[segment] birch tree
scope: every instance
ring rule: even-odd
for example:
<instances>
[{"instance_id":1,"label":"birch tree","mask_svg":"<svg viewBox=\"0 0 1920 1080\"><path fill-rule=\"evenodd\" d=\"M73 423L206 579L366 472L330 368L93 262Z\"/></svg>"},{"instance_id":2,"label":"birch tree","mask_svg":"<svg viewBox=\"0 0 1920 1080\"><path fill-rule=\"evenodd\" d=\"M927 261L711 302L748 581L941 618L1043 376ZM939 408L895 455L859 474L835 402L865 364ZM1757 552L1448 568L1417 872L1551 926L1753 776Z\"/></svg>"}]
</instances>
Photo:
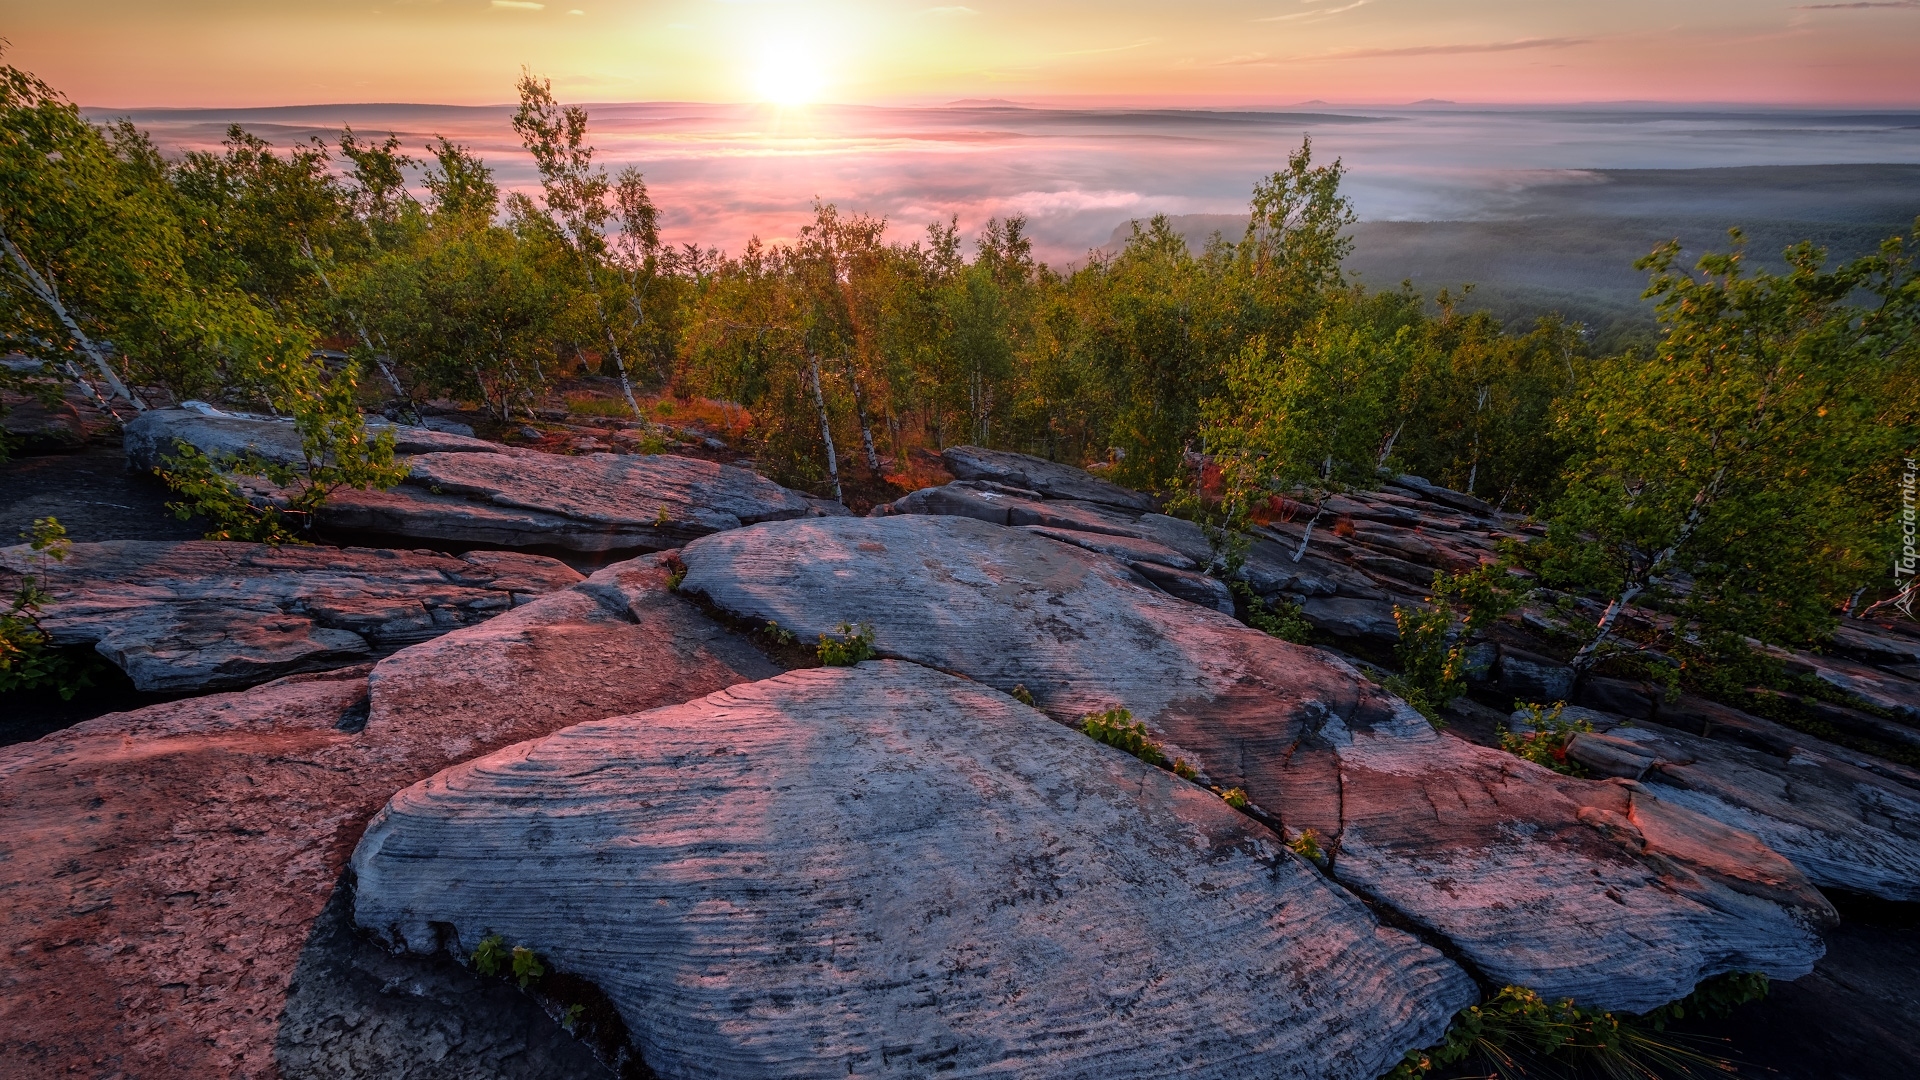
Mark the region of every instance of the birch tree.
<instances>
[{"instance_id":1,"label":"birch tree","mask_svg":"<svg viewBox=\"0 0 1920 1080\"><path fill-rule=\"evenodd\" d=\"M1597 365L1591 386L1563 420L1582 450L1570 465L1567 494L1553 507L1552 529L1530 558L1552 580L1600 597L1601 608L1572 661L1584 673L1618 646L1622 619L1636 604L1665 610L1677 619L1672 635L1725 630L1773 641L1804 641L1822 634L1853 591L1879 573L1890 504L1863 479L1888 474L1917 434L1909 424L1889 423L1885 396L1920 357L1914 331L1920 319L1920 291L1909 243L1895 237L1876 254L1825 270L1822 253L1806 243L1787 250L1787 273L1748 273L1738 230L1732 252L1702 257L1693 275L1677 268L1678 243L1665 244L1638 265L1650 272L1664 334L1654 357L1616 357Z\"/></svg>"}]
</instances>

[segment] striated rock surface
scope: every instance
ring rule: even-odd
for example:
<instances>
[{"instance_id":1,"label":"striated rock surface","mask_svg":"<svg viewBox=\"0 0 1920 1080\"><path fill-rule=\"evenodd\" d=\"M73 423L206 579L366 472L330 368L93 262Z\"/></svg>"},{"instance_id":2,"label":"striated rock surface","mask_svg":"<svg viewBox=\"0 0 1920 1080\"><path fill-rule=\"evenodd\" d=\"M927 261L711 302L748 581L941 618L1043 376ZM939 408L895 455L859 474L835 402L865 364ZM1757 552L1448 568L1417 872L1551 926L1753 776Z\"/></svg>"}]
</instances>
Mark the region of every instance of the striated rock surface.
<instances>
[{"instance_id":1,"label":"striated rock surface","mask_svg":"<svg viewBox=\"0 0 1920 1080\"><path fill-rule=\"evenodd\" d=\"M554 969L590 979L615 1001L649 1066L662 1077L818 1077L939 1074L1017 1077L1377 1077L1407 1049L1431 1041L1476 992L1462 970L1406 934L1379 926L1365 909L1280 847L1277 837L1200 789L1064 729L998 692L914 665L877 661L854 668L800 671L639 715L583 724L457 767L396 795L355 850L357 921L411 951L470 950L489 933L538 951Z\"/></svg>"},{"instance_id":2,"label":"striated rock surface","mask_svg":"<svg viewBox=\"0 0 1920 1080\"><path fill-rule=\"evenodd\" d=\"M302 464L305 460L300 437L290 419L226 413L204 405L198 408L151 409L130 420L124 427L123 442L130 467L143 472L155 468L163 457L173 454L175 440L184 441L209 455L238 457L250 452L281 464ZM424 427L409 427L371 418L366 424L370 432L392 431L397 454L476 452L527 455L528 451L514 450L465 435Z\"/></svg>"},{"instance_id":3,"label":"striated rock surface","mask_svg":"<svg viewBox=\"0 0 1920 1080\"><path fill-rule=\"evenodd\" d=\"M1520 984L1608 1009L1644 1010L1685 995L1703 977L1731 970L1764 971L1782 979L1804 975L1821 952L1818 932L1833 912L1793 866L1752 838L1623 784L1568 780L1506 754L1435 732L1418 714L1320 652L1274 640L1233 620L1142 586L1116 561L1036 536L955 517L896 517L765 525L701 539L685 548L686 588L743 618L776 621L806 640L845 621L871 623L881 654L967 675L1004 690L1023 684L1053 718L1071 724L1090 712L1120 705L1145 722L1167 751L1197 765L1208 783L1244 789L1258 809L1293 835L1311 827L1331 855L1333 876L1445 940L1492 982Z\"/></svg>"},{"instance_id":4,"label":"striated rock surface","mask_svg":"<svg viewBox=\"0 0 1920 1080\"><path fill-rule=\"evenodd\" d=\"M364 666L101 717L34 742L0 748L0 982L0 1057L20 1074L101 1077L273 1077L281 1054L284 1075L328 1075L330 1065L359 1062L381 1076L434 1076L442 1062L550 1051L554 1043L478 1027L494 1012L450 1028L443 1017L367 1021L360 1011L329 1012L357 999L353 966L310 958L297 1009L287 1005L291 974L365 823L393 792L461 760L585 720L679 702L778 671L762 655L665 589L667 572L651 557L604 570L579 586L541 597L500 617L395 654L367 672ZM496 1070L461 1075L524 1075L509 1062ZM470 1040L466 1050L447 1049L456 1036Z\"/></svg>"},{"instance_id":5,"label":"striated rock surface","mask_svg":"<svg viewBox=\"0 0 1920 1080\"><path fill-rule=\"evenodd\" d=\"M1623 724L1621 717L1581 710L1597 732L1574 737L1568 756L1601 775L1633 776L1665 802L1687 808L1758 837L1794 863L1814 884L1894 901L1920 902L1920 773L1758 719L1732 714L1743 742L1708 738L1644 721Z\"/></svg>"},{"instance_id":6,"label":"striated rock surface","mask_svg":"<svg viewBox=\"0 0 1920 1080\"><path fill-rule=\"evenodd\" d=\"M126 672L141 691L188 692L253 685L289 674L361 662L497 615L534 597L579 582L579 574L553 559L512 553L474 552L458 556L430 552L285 546L199 541L112 541L74 545L65 561L44 563L25 545L0 550L0 583L30 573L53 598L40 621L58 646L89 645Z\"/></svg>"},{"instance_id":7,"label":"striated rock surface","mask_svg":"<svg viewBox=\"0 0 1920 1080\"><path fill-rule=\"evenodd\" d=\"M390 491L339 492L319 515L326 528L515 547L552 546L581 551L673 548L692 538L757 522L808 516L811 506L804 497L745 469L670 455L591 454L586 456L427 454L412 458L409 480Z\"/></svg>"},{"instance_id":8,"label":"striated rock surface","mask_svg":"<svg viewBox=\"0 0 1920 1080\"><path fill-rule=\"evenodd\" d=\"M1155 510L1155 502L1148 495L1096 478L1079 468L1027 455L970 446L959 446L942 450L941 457L948 470L958 480L986 480L1031 490L1047 497L1088 501L1144 512Z\"/></svg>"},{"instance_id":9,"label":"striated rock surface","mask_svg":"<svg viewBox=\"0 0 1920 1080\"><path fill-rule=\"evenodd\" d=\"M369 430L393 430L397 452L410 460L408 479L388 491L338 489L316 515L316 525L328 531L509 548L547 547L589 552L669 549L702 535L751 523L825 514L805 497L745 469L681 456L598 453L568 456L511 448L453 433L370 421ZM276 461L301 462L299 438L289 421L185 409L152 410L127 426L126 443L129 464L147 470L180 438L210 453L236 455L250 450ZM238 478L241 488L258 501L282 499L276 487L258 478Z\"/></svg>"}]
</instances>

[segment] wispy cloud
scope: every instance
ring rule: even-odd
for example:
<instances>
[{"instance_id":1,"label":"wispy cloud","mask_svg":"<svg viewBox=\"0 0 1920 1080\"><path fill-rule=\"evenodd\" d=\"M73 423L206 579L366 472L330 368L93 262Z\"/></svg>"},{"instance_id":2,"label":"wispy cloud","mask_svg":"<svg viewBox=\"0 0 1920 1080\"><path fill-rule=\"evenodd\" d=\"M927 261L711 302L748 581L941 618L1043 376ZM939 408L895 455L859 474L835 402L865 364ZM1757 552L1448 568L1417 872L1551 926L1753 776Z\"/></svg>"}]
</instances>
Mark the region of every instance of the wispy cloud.
<instances>
[{"instance_id":1,"label":"wispy cloud","mask_svg":"<svg viewBox=\"0 0 1920 1080\"><path fill-rule=\"evenodd\" d=\"M1209 66L1223 67L1242 66L1270 66L1278 62L1267 53L1251 53L1233 56L1209 62Z\"/></svg>"},{"instance_id":2,"label":"wispy cloud","mask_svg":"<svg viewBox=\"0 0 1920 1080\"><path fill-rule=\"evenodd\" d=\"M1311 17L1327 17L1365 5L1369 0L1354 0L1354 2L1336 8L1320 8L1283 15L1271 16L1253 19L1254 22L1274 22L1287 21Z\"/></svg>"},{"instance_id":3,"label":"wispy cloud","mask_svg":"<svg viewBox=\"0 0 1920 1080\"><path fill-rule=\"evenodd\" d=\"M1870 9L1920 9L1920 0L1873 0L1870 2L1827 3L1819 4L1797 5L1794 10L1847 10Z\"/></svg>"},{"instance_id":4,"label":"wispy cloud","mask_svg":"<svg viewBox=\"0 0 1920 1080\"><path fill-rule=\"evenodd\" d=\"M1092 55L1127 51L1144 47L1159 40L1158 38L1149 38L1127 45L1102 48L1069 51L1055 54L1062 56Z\"/></svg>"},{"instance_id":5,"label":"wispy cloud","mask_svg":"<svg viewBox=\"0 0 1920 1080\"><path fill-rule=\"evenodd\" d=\"M491 0L491 8L498 9L535 11L543 10L546 5L532 0Z\"/></svg>"},{"instance_id":6,"label":"wispy cloud","mask_svg":"<svg viewBox=\"0 0 1920 1080\"><path fill-rule=\"evenodd\" d=\"M1471 43L1385 48L1356 49L1290 58L1294 60L1342 60L1370 58L1460 54L1491 53L1540 49L1555 49L1575 47L1593 43L1595 38L1535 38L1503 42Z\"/></svg>"}]
</instances>

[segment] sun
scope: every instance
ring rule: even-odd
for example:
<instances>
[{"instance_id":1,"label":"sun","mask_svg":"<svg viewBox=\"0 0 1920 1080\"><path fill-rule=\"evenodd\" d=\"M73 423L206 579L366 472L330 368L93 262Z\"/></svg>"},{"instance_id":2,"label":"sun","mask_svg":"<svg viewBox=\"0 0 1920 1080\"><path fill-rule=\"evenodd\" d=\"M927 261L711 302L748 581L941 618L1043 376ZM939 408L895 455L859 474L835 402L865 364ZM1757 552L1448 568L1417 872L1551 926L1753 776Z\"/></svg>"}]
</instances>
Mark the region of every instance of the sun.
<instances>
[{"instance_id":1,"label":"sun","mask_svg":"<svg viewBox=\"0 0 1920 1080\"><path fill-rule=\"evenodd\" d=\"M754 89L759 100L785 107L808 104L817 100L825 81L818 59L801 40L783 42L771 42L761 51L753 72Z\"/></svg>"}]
</instances>

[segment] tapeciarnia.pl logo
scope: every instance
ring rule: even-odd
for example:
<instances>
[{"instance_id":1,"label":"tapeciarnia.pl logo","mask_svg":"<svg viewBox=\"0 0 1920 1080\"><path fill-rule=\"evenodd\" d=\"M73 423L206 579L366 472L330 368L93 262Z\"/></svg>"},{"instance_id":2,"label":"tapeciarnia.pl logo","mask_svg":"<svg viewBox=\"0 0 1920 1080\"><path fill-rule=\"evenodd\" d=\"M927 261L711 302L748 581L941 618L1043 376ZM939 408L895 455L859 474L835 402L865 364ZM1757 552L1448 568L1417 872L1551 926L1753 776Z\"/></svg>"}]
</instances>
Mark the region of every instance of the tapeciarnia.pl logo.
<instances>
[{"instance_id":1,"label":"tapeciarnia.pl logo","mask_svg":"<svg viewBox=\"0 0 1920 1080\"><path fill-rule=\"evenodd\" d=\"M1913 587L1917 569L1920 569L1920 557L1917 553L1916 496L1916 483L1920 478L1920 467L1914 458L1905 458L1905 470L1901 477L1900 547L1894 561L1894 584L1898 599L1895 605L1909 618L1913 618L1915 597Z\"/></svg>"}]
</instances>

